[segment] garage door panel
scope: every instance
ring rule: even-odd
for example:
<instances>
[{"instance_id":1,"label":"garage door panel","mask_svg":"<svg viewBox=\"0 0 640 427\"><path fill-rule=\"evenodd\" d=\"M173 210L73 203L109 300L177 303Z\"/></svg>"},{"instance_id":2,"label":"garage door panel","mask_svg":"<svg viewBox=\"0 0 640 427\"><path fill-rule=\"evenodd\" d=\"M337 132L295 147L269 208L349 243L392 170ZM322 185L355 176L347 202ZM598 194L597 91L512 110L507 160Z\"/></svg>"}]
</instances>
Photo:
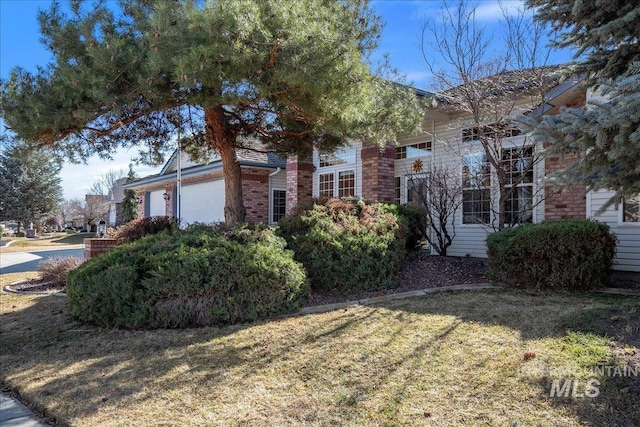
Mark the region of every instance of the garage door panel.
<instances>
[{"instance_id":1,"label":"garage door panel","mask_svg":"<svg viewBox=\"0 0 640 427\"><path fill-rule=\"evenodd\" d=\"M156 191L151 191L149 194L149 205L150 203L149 212L149 216L166 216L166 206L165 201L163 195L165 190L158 190Z\"/></svg>"},{"instance_id":2,"label":"garage door panel","mask_svg":"<svg viewBox=\"0 0 640 427\"><path fill-rule=\"evenodd\" d=\"M224 190L224 180L218 180L194 184L183 185L181 195L181 213L180 211L181 222L191 224L196 222L209 224L215 222L224 222L224 207L225 203Z\"/></svg>"}]
</instances>

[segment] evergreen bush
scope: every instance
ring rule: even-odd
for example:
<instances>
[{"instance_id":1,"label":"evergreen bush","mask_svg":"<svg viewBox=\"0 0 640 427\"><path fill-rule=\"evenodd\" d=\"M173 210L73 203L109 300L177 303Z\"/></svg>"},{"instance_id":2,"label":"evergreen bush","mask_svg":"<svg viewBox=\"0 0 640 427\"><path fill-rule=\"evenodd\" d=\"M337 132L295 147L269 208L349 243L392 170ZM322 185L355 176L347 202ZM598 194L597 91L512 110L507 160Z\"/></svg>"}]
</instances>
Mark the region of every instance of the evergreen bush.
<instances>
[{"instance_id":1,"label":"evergreen bush","mask_svg":"<svg viewBox=\"0 0 640 427\"><path fill-rule=\"evenodd\" d=\"M574 290L589 289L604 285L608 282L612 269L616 248L616 238L610 231L608 225L588 220L563 220L561 221L548 221L537 224L526 224L491 234L487 237L488 259L488 276L491 280L504 283L510 286L541 289L557 289Z\"/></svg>"},{"instance_id":2,"label":"evergreen bush","mask_svg":"<svg viewBox=\"0 0 640 427\"><path fill-rule=\"evenodd\" d=\"M415 206L403 204L398 206L398 212L400 216L405 222L407 228L406 247L409 250L414 250L419 248L421 242L426 238L427 216L426 209L422 206Z\"/></svg>"},{"instance_id":3,"label":"evergreen bush","mask_svg":"<svg viewBox=\"0 0 640 427\"><path fill-rule=\"evenodd\" d=\"M142 238L131 243L121 245L109 252L86 262L69 276L67 291L72 314L83 320L106 327L138 328L180 328L196 326L234 324L292 312L297 310L307 291L306 279L303 267L293 260L293 252L286 250L284 240L275 236L273 231L264 227L248 227L228 228L197 225L186 230L169 230Z\"/></svg>"},{"instance_id":4,"label":"evergreen bush","mask_svg":"<svg viewBox=\"0 0 640 427\"><path fill-rule=\"evenodd\" d=\"M396 273L404 266L406 229L399 217L397 206L379 203L367 204L362 201L351 200L329 199L322 204L315 204L311 209L303 211L279 221L278 233L286 239L288 245L294 252L295 259L303 264L307 272L312 289L320 293L347 293L364 290L375 290L393 287Z\"/></svg>"}]
</instances>

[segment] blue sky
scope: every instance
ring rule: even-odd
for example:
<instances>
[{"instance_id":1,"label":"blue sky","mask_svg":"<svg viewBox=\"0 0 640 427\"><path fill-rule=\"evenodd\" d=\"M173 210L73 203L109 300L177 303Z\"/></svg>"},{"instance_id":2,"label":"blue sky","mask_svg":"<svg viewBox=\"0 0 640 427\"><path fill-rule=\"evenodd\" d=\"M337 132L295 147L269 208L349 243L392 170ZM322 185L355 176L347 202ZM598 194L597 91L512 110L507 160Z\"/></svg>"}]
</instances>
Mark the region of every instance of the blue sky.
<instances>
[{"instance_id":1,"label":"blue sky","mask_svg":"<svg viewBox=\"0 0 640 427\"><path fill-rule=\"evenodd\" d=\"M441 7L441 0L374 0L371 4L385 24L379 48L377 54L388 53L391 64L402 73L418 88L429 89L433 86L425 66L419 46L420 28L425 16L430 17L435 16ZM0 76L5 78L13 67L19 66L32 71L39 65L44 65L50 61L52 57L39 41L40 36L37 20L37 10L49 8L51 0L0 0ZM65 199L83 197L94 181L110 169L127 169L131 158L135 156L136 152L118 152L111 162L91 158L88 165L65 165L61 174ZM474 1L478 6L476 18L490 30L495 32L498 40L500 29L498 25L501 14L497 0ZM136 165L135 170L140 177L155 172L160 169ZM522 0L506 0L501 3L508 8L522 7ZM552 59L552 63L564 62L570 59L568 53L564 52Z\"/></svg>"}]
</instances>

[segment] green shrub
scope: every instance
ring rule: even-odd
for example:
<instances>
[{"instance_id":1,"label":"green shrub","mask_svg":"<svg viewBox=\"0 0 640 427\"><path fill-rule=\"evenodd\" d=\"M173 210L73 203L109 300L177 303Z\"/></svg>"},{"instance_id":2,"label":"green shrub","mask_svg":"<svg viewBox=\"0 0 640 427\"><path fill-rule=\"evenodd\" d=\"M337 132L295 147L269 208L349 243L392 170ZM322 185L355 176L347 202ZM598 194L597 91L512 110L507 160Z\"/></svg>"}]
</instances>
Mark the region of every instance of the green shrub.
<instances>
[{"instance_id":1,"label":"green shrub","mask_svg":"<svg viewBox=\"0 0 640 427\"><path fill-rule=\"evenodd\" d=\"M406 243L406 248L410 250L414 250L420 247L420 242L425 239L426 235L427 217L427 213L424 207L420 206L415 206L403 204L398 206L398 212L400 216L405 222L407 230Z\"/></svg>"},{"instance_id":2,"label":"green shrub","mask_svg":"<svg viewBox=\"0 0 640 427\"><path fill-rule=\"evenodd\" d=\"M511 286L542 289L564 289L571 290L588 289L604 285L608 282L612 268L616 247L616 239L607 225L588 220L546 221L537 225L527 224L488 235L487 239L488 255L488 277L492 280L502 282Z\"/></svg>"},{"instance_id":3,"label":"green shrub","mask_svg":"<svg viewBox=\"0 0 640 427\"><path fill-rule=\"evenodd\" d=\"M199 225L185 230L174 230L148 236L128 244L121 245L109 252L86 262L79 268L70 274L67 289L72 314L84 320L106 327L143 328L169 328L238 323L296 311L307 292L306 278L303 267L293 260L292 252L285 249L286 241L275 236L273 231L265 227L249 228L206 227Z\"/></svg>"},{"instance_id":4,"label":"green shrub","mask_svg":"<svg viewBox=\"0 0 640 427\"><path fill-rule=\"evenodd\" d=\"M14 237L25 237L26 235L26 233L24 232L16 232L14 235Z\"/></svg>"},{"instance_id":5,"label":"green shrub","mask_svg":"<svg viewBox=\"0 0 640 427\"><path fill-rule=\"evenodd\" d=\"M78 267L82 264L83 260L76 257L53 257L41 261L38 265L38 271L42 279L53 284L57 287L64 288L66 285L68 276L70 272Z\"/></svg>"},{"instance_id":6,"label":"green shrub","mask_svg":"<svg viewBox=\"0 0 640 427\"><path fill-rule=\"evenodd\" d=\"M313 290L322 293L347 293L363 290L374 290L393 287L395 274L400 270L404 263L406 229L399 219L397 206L378 203L366 204L362 201L330 199L323 204L316 204L309 210L300 212L279 222L278 231L287 241L289 247L294 250L296 260L300 261L305 267Z\"/></svg>"},{"instance_id":7,"label":"green shrub","mask_svg":"<svg viewBox=\"0 0 640 427\"><path fill-rule=\"evenodd\" d=\"M132 242L141 238L147 235L155 234L165 230L172 230L177 228L177 222L175 218L164 216L156 216L152 217L144 217L132 220L118 229L112 238L118 239L119 244Z\"/></svg>"}]
</instances>

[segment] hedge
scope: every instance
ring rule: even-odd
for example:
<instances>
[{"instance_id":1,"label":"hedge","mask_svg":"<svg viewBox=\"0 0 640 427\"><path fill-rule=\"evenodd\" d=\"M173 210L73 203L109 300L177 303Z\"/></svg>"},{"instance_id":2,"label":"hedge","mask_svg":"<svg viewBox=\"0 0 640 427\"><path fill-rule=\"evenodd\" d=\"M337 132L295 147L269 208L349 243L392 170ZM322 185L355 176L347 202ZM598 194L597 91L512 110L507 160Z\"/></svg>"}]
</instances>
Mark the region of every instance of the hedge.
<instances>
[{"instance_id":1,"label":"hedge","mask_svg":"<svg viewBox=\"0 0 640 427\"><path fill-rule=\"evenodd\" d=\"M186 230L172 230L144 237L134 242L122 245L105 254L87 261L69 275L67 289L72 314L81 319L101 326L137 329L144 328L179 328L210 325L222 325L249 321L296 311L308 290L304 269L293 258L292 251L286 250L284 240L276 236L273 231L264 227L248 228L235 228L195 226Z\"/></svg>"},{"instance_id":2,"label":"hedge","mask_svg":"<svg viewBox=\"0 0 640 427\"><path fill-rule=\"evenodd\" d=\"M321 204L316 204L310 209L298 213L280 221L278 229L278 233L285 238L289 246L294 252L295 259L303 264L307 272L312 289L320 293L347 293L364 290L376 290L393 287L396 274L403 266L405 254L406 227L399 218L397 206L379 203L367 204L363 201L330 199Z\"/></svg>"},{"instance_id":3,"label":"hedge","mask_svg":"<svg viewBox=\"0 0 640 427\"><path fill-rule=\"evenodd\" d=\"M487 237L488 259L488 276L491 280L501 282L511 286L542 289L563 289L570 290L589 289L605 285L609 280L616 249L616 238L610 231L608 225L589 220L564 220L560 221L548 221L537 224L526 224L491 234Z\"/></svg>"}]
</instances>

